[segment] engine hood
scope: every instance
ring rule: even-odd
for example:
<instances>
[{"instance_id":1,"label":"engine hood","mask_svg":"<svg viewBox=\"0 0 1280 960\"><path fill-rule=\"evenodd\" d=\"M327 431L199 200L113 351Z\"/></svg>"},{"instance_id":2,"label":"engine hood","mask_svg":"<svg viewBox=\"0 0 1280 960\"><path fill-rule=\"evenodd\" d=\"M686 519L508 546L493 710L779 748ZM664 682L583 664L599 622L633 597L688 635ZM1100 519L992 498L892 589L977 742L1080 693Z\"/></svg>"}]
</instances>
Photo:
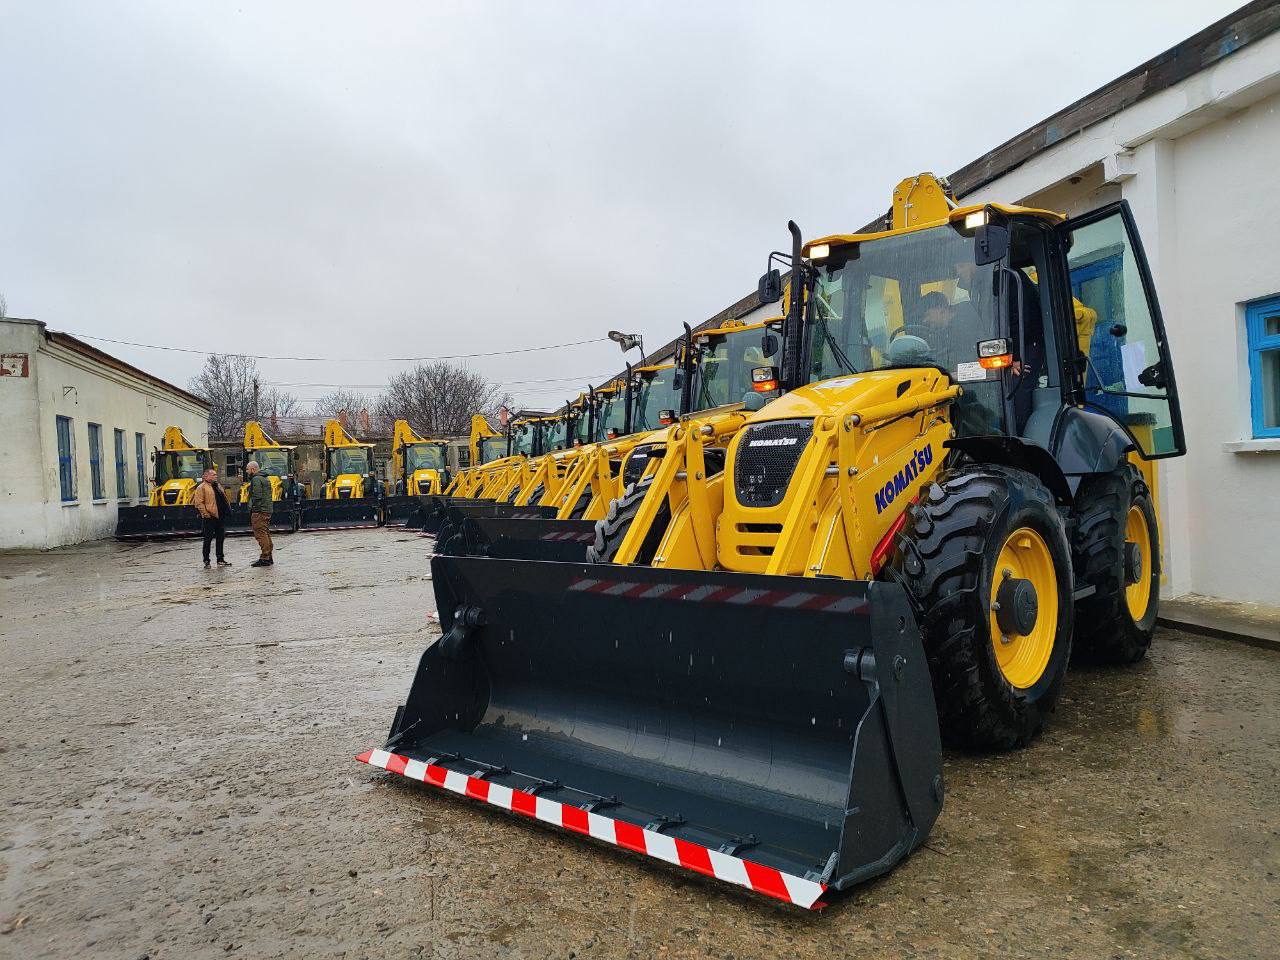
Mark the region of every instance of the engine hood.
<instances>
[{"instance_id":1,"label":"engine hood","mask_svg":"<svg viewBox=\"0 0 1280 960\"><path fill-rule=\"evenodd\" d=\"M787 419L812 418L829 413L834 409L853 402L868 406L891 401L901 396L923 380L931 382L942 376L936 368L906 368L873 371L833 378L798 388L776 399L751 415L748 424Z\"/></svg>"}]
</instances>

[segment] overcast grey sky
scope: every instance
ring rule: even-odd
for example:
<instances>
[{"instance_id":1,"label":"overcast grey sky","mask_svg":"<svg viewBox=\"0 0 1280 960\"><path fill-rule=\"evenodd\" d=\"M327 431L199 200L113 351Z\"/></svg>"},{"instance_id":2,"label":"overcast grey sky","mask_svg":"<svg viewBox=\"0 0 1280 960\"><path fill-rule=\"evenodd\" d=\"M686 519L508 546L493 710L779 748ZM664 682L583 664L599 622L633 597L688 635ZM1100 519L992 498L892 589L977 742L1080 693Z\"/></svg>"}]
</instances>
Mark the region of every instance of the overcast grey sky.
<instances>
[{"instance_id":1,"label":"overcast grey sky","mask_svg":"<svg viewBox=\"0 0 1280 960\"><path fill-rule=\"evenodd\" d=\"M1239 3L1196 0L1023 3L579 3L67 2L0 0L0 199L0 286L12 316L35 317L57 329L157 344L264 354L364 358L468 353L588 339L612 328L640 332L655 346L752 290L770 249L786 246L785 221L794 217L809 236L856 228L887 208L896 181L924 169L946 173L1233 10ZM509 389L528 405L555 406L592 376L615 372L621 354L608 342L539 353L469 361L494 380L573 377L561 385L514 385ZM263 361L267 382L379 384L403 363ZM200 367L200 356L98 344L110 352L182 385ZM308 400L327 387L285 387Z\"/></svg>"}]
</instances>

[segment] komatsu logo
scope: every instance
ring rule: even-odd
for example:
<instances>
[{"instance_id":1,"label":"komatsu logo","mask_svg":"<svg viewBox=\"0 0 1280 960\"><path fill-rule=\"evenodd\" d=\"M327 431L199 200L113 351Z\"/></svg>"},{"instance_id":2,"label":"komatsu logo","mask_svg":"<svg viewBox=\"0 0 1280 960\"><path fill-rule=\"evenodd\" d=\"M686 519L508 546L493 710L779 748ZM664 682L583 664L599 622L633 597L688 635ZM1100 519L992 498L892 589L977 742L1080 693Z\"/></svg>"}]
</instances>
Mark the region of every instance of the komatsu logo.
<instances>
[{"instance_id":1,"label":"komatsu logo","mask_svg":"<svg viewBox=\"0 0 1280 960\"><path fill-rule=\"evenodd\" d=\"M932 444L920 449L916 450L905 466L894 475L892 479L885 484L883 488L875 492L875 501L878 514L883 512L932 462L933 456Z\"/></svg>"},{"instance_id":2,"label":"komatsu logo","mask_svg":"<svg viewBox=\"0 0 1280 960\"><path fill-rule=\"evenodd\" d=\"M783 437L779 438L754 440L748 442L748 446L753 447L774 447L795 445L799 439L795 437Z\"/></svg>"}]
</instances>

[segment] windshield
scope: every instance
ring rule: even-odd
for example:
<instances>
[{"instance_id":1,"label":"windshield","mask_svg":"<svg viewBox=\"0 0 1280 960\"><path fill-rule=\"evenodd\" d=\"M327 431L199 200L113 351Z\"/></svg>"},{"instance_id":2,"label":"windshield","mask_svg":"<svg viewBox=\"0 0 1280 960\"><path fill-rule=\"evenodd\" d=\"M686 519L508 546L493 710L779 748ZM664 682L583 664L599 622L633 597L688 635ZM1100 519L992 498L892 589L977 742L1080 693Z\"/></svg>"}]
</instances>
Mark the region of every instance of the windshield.
<instances>
[{"instance_id":1,"label":"windshield","mask_svg":"<svg viewBox=\"0 0 1280 960\"><path fill-rule=\"evenodd\" d=\"M171 451L158 453L156 464L157 485L175 479L200 479L205 469L205 457L203 451L176 452Z\"/></svg>"},{"instance_id":2,"label":"windshield","mask_svg":"<svg viewBox=\"0 0 1280 960\"><path fill-rule=\"evenodd\" d=\"M486 464L506 456L507 441L505 436L483 438L479 443L480 463Z\"/></svg>"},{"instance_id":3,"label":"windshield","mask_svg":"<svg viewBox=\"0 0 1280 960\"><path fill-rule=\"evenodd\" d=\"M697 411L734 403L749 402L757 395L752 386L751 371L755 368L777 364L779 356L765 357L762 345L766 328L755 327L699 338L696 345L696 389L693 395L693 406Z\"/></svg>"},{"instance_id":4,"label":"windshield","mask_svg":"<svg viewBox=\"0 0 1280 960\"><path fill-rule=\"evenodd\" d=\"M957 380L982 379L985 371L972 369L977 365L977 342L996 336L991 265L975 266L972 240L950 225L833 248L829 259L821 262L811 296L812 318L806 333L809 382L888 367L939 366Z\"/></svg>"},{"instance_id":5,"label":"windshield","mask_svg":"<svg viewBox=\"0 0 1280 960\"><path fill-rule=\"evenodd\" d=\"M633 427L636 432L659 429L662 425L659 419L660 412L665 410L679 414L681 402L681 391L675 384L675 368L666 368L653 373L640 375L640 384L636 397Z\"/></svg>"},{"instance_id":6,"label":"windshield","mask_svg":"<svg viewBox=\"0 0 1280 960\"><path fill-rule=\"evenodd\" d=\"M345 474L366 474L372 472L371 449L363 447L332 448L329 452L329 477L333 478Z\"/></svg>"},{"instance_id":7,"label":"windshield","mask_svg":"<svg viewBox=\"0 0 1280 960\"><path fill-rule=\"evenodd\" d=\"M260 449L246 451L247 460L255 460L259 465L260 472L265 475L282 477L288 475L290 472L288 451L277 449Z\"/></svg>"},{"instance_id":8,"label":"windshield","mask_svg":"<svg viewBox=\"0 0 1280 960\"><path fill-rule=\"evenodd\" d=\"M412 444L407 447L407 459L409 472L425 469L430 470L443 470L445 463L445 456L444 449L438 444Z\"/></svg>"},{"instance_id":9,"label":"windshield","mask_svg":"<svg viewBox=\"0 0 1280 960\"><path fill-rule=\"evenodd\" d=\"M532 423L520 423L512 428L512 445L511 449L512 455L528 455L532 453L535 428Z\"/></svg>"},{"instance_id":10,"label":"windshield","mask_svg":"<svg viewBox=\"0 0 1280 960\"><path fill-rule=\"evenodd\" d=\"M625 389L620 389L605 396L601 401L597 410L595 427L596 441L602 441L608 438L610 429L617 435L621 435L625 430L626 407L625 400Z\"/></svg>"},{"instance_id":11,"label":"windshield","mask_svg":"<svg viewBox=\"0 0 1280 960\"><path fill-rule=\"evenodd\" d=\"M563 449L566 444L566 426L564 418L559 418L544 426L544 448L548 451Z\"/></svg>"}]
</instances>

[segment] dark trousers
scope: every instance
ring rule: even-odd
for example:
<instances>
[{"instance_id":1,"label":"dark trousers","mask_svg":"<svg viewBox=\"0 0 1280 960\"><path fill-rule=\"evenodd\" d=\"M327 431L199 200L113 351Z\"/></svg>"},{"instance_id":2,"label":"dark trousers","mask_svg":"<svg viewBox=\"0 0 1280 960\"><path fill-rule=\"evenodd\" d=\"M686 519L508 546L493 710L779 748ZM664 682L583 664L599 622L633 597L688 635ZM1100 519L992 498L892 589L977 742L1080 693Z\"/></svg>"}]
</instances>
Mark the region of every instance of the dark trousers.
<instances>
[{"instance_id":1,"label":"dark trousers","mask_svg":"<svg viewBox=\"0 0 1280 960\"><path fill-rule=\"evenodd\" d=\"M216 557L219 561L224 559L224 542L226 534L224 521L220 518L216 519L206 519L202 520L203 545L202 550L203 560L208 563L210 559L210 543L216 539Z\"/></svg>"}]
</instances>

